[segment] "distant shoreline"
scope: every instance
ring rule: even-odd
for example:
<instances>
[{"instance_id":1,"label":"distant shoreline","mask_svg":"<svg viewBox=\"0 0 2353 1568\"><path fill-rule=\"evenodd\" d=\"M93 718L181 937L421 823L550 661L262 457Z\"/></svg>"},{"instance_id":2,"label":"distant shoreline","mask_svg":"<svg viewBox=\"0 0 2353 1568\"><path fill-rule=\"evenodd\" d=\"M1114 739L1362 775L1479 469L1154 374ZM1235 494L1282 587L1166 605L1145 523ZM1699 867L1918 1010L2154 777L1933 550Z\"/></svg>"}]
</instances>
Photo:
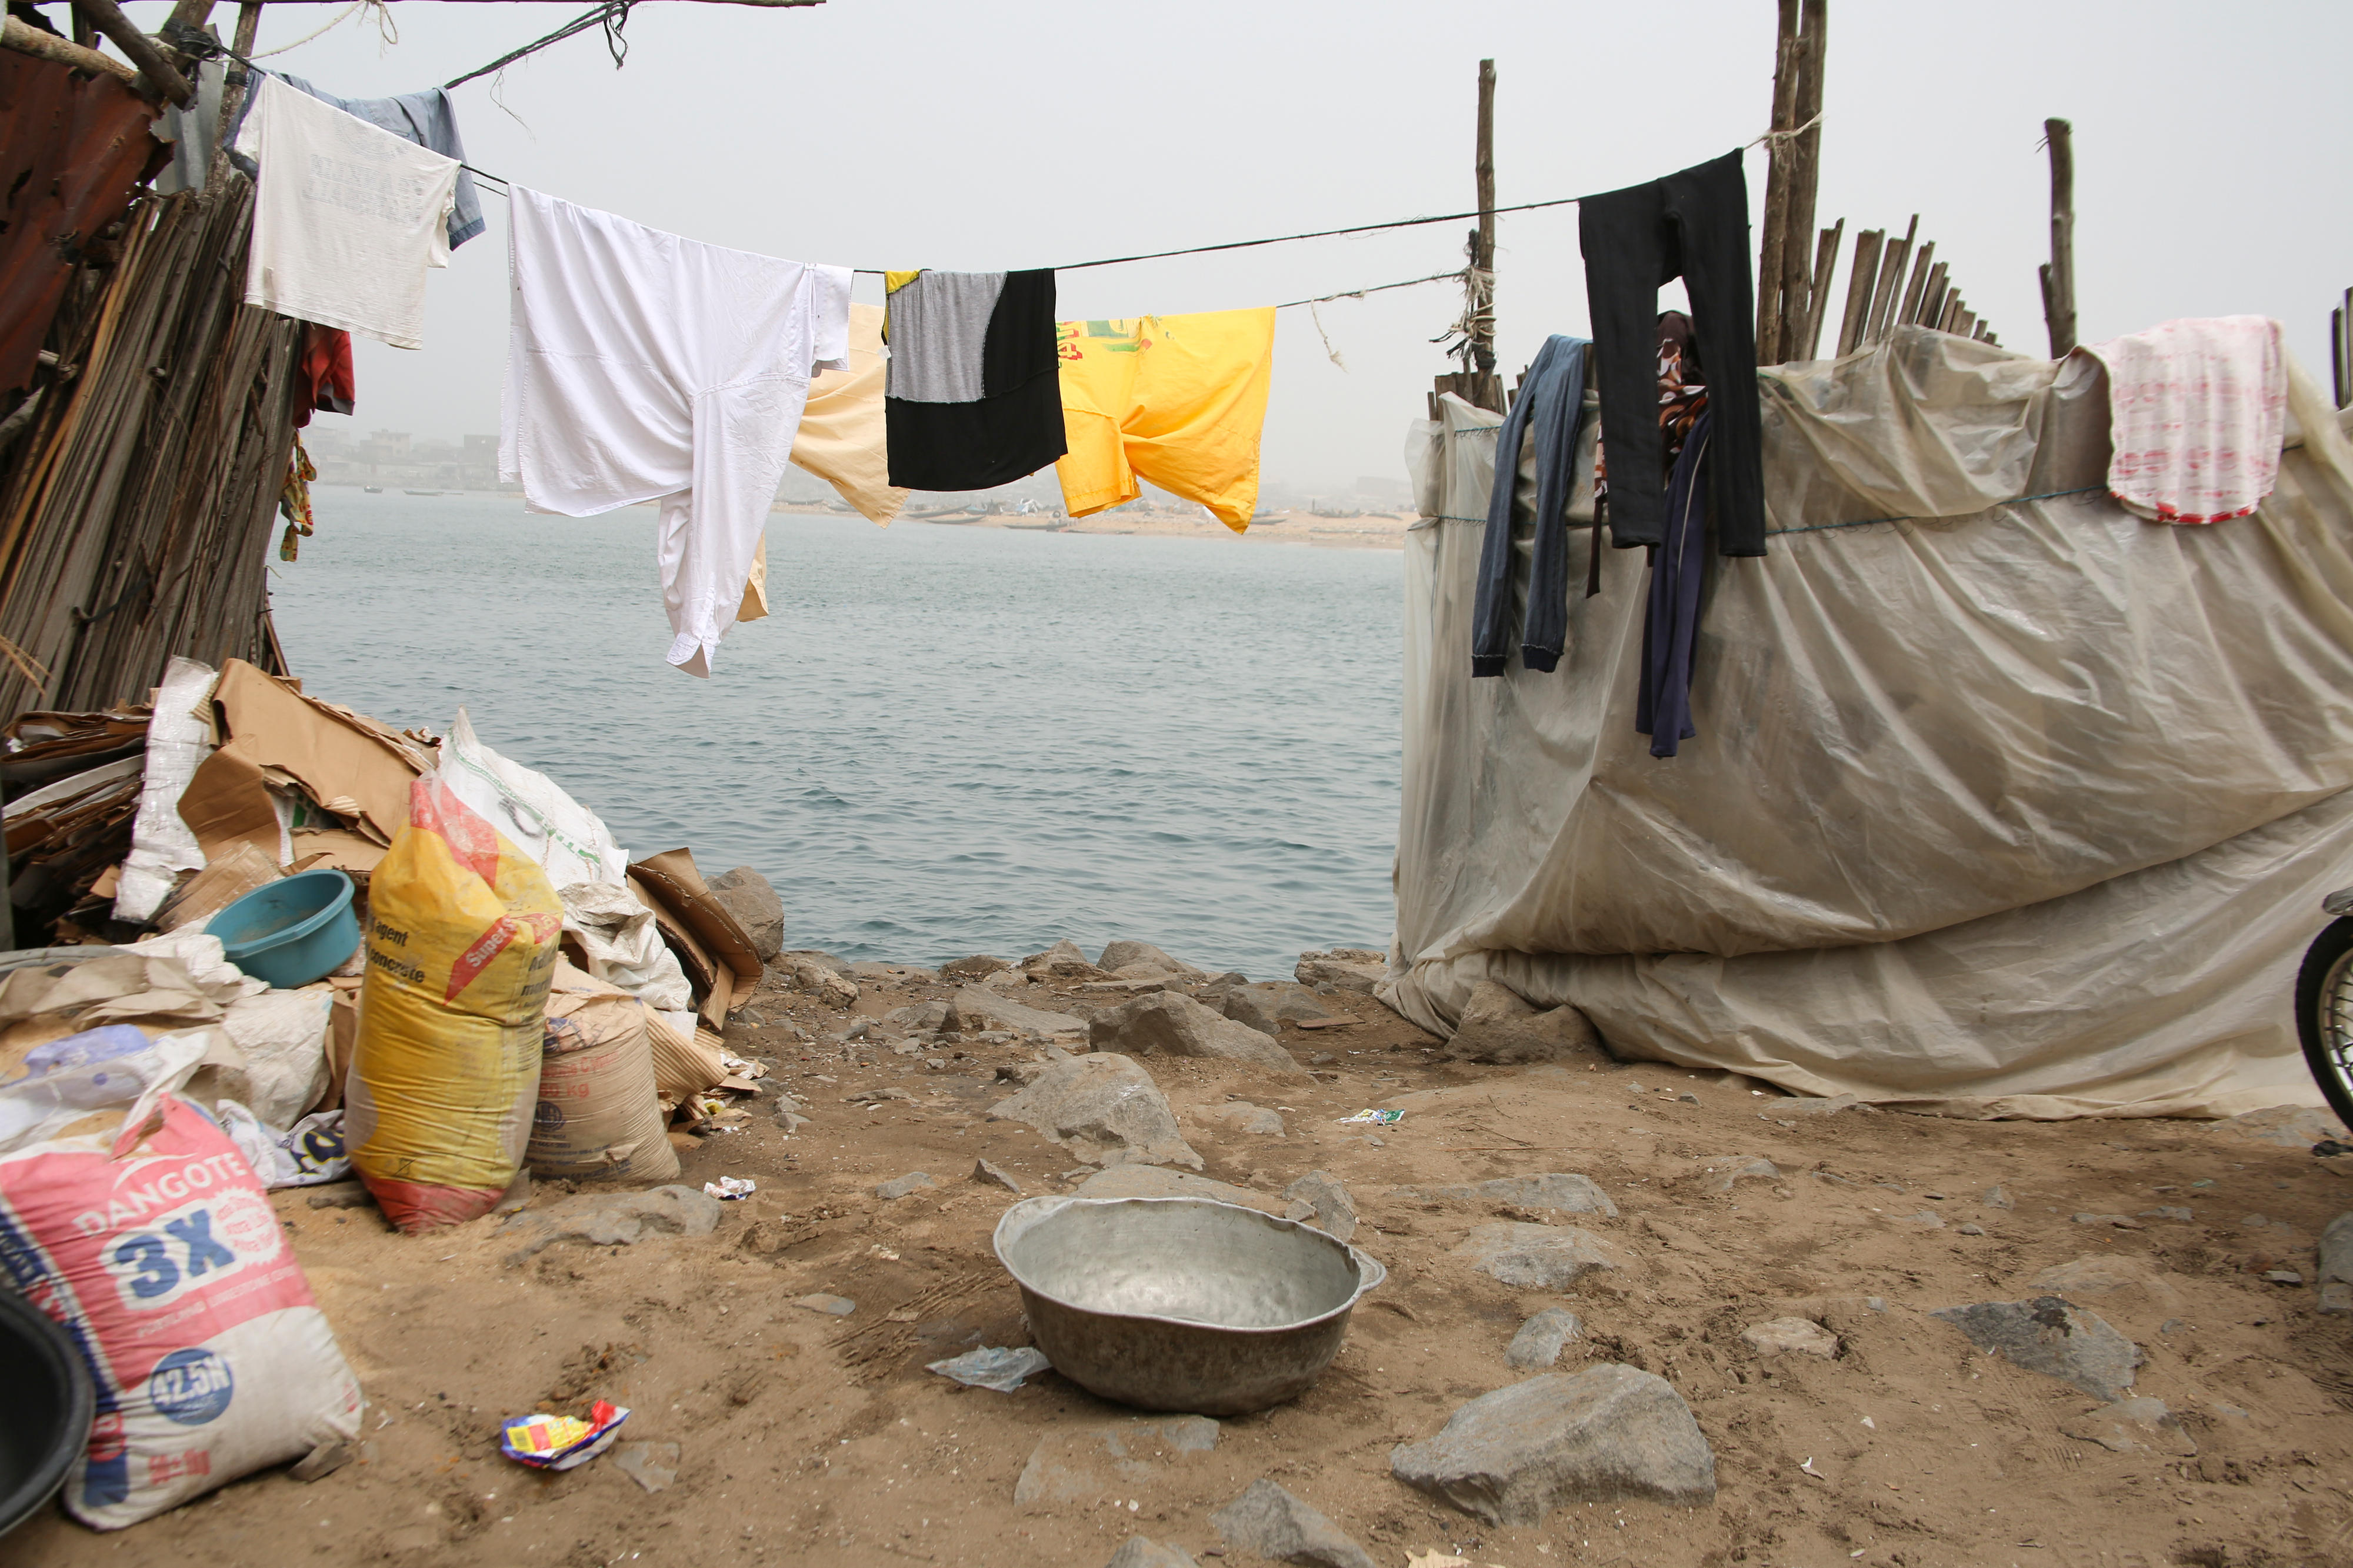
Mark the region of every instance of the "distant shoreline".
<instances>
[{"instance_id":1,"label":"distant shoreline","mask_svg":"<svg viewBox=\"0 0 2353 1568\"><path fill-rule=\"evenodd\" d=\"M1414 515L1379 512L1336 516L1295 510L1274 512L1240 535L1189 508L1185 512L1133 505L1074 520L1046 514L986 513L925 518L908 515L893 521L901 524L989 528L1027 532L1232 540L1247 543L1308 545L1326 548L1401 550ZM779 501L773 504L772 514L855 519L860 514L838 510L824 503ZM451 489L416 492L419 500L440 496L522 500L521 491ZM315 489L363 489L347 481L320 482ZM385 493L409 493L407 487L385 487ZM652 509L658 501L638 504Z\"/></svg>"}]
</instances>

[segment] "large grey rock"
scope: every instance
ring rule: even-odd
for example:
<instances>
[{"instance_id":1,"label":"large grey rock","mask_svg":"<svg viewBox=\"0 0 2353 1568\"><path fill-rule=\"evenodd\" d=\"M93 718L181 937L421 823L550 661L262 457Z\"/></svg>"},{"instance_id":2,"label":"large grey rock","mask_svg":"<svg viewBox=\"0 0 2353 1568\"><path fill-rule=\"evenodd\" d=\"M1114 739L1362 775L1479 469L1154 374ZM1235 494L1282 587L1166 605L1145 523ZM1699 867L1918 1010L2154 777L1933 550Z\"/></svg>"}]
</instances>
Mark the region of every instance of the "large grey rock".
<instances>
[{"instance_id":1,"label":"large grey rock","mask_svg":"<svg viewBox=\"0 0 2353 1568\"><path fill-rule=\"evenodd\" d=\"M950 1002L945 1026L965 1034L1002 1030L1055 1037L1082 1034L1087 1030L1087 1021L1075 1016L1012 1002L985 986L965 985Z\"/></svg>"},{"instance_id":2,"label":"large grey rock","mask_svg":"<svg viewBox=\"0 0 2353 1568\"><path fill-rule=\"evenodd\" d=\"M2328 1111L2311 1107L2282 1105L2243 1113L2219 1122L2220 1131L2244 1140L2302 1151L2323 1140L2344 1141L2352 1136Z\"/></svg>"},{"instance_id":3,"label":"large grey rock","mask_svg":"<svg viewBox=\"0 0 2353 1568\"><path fill-rule=\"evenodd\" d=\"M1066 977L1093 978L1102 973L1074 943L1062 938L1042 952L1024 958L1021 968L1032 973Z\"/></svg>"},{"instance_id":4,"label":"large grey rock","mask_svg":"<svg viewBox=\"0 0 2353 1568\"><path fill-rule=\"evenodd\" d=\"M1276 1038L1282 1024L1330 1017L1333 1014L1310 989L1293 982L1241 983L1210 986L1199 992L1199 1000L1229 1018Z\"/></svg>"},{"instance_id":5,"label":"large grey rock","mask_svg":"<svg viewBox=\"0 0 2353 1568\"><path fill-rule=\"evenodd\" d=\"M922 1190L936 1188L941 1184L926 1173L914 1172L881 1183L874 1190L877 1197L889 1201L894 1201Z\"/></svg>"},{"instance_id":6,"label":"large grey rock","mask_svg":"<svg viewBox=\"0 0 2353 1568\"><path fill-rule=\"evenodd\" d=\"M1107 1562L1104 1568L1198 1568L1198 1561L1179 1546L1172 1543L1158 1543L1140 1535L1126 1540Z\"/></svg>"},{"instance_id":7,"label":"large grey rock","mask_svg":"<svg viewBox=\"0 0 2353 1568\"><path fill-rule=\"evenodd\" d=\"M1360 1221L1344 1182L1325 1172L1316 1169L1288 1185L1282 1194L1290 1203L1285 1217L1308 1222L1345 1243L1352 1237Z\"/></svg>"},{"instance_id":8,"label":"large grey rock","mask_svg":"<svg viewBox=\"0 0 2353 1568\"><path fill-rule=\"evenodd\" d=\"M2197 1454L2197 1445L2161 1400L2144 1396L2121 1399L2085 1415L2060 1422L2063 1434L2121 1453L2153 1451L2186 1458Z\"/></svg>"},{"instance_id":9,"label":"large grey rock","mask_svg":"<svg viewBox=\"0 0 2353 1568\"><path fill-rule=\"evenodd\" d=\"M1542 1310L1525 1321L1506 1350L1507 1364L1518 1370L1535 1370L1554 1366L1567 1343L1580 1335L1582 1325L1577 1316L1567 1309L1556 1307Z\"/></svg>"},{"instance_id":10,"label":"large grey rock","mask_svg":"<svg viewBox=\"0 0 2353 1568\"><path fill-rule=\"evenodd\" d=\"M859 986L839 972L811 959L795 955L781 958L778 967L789 973L795 986L828 1005L845 1009L854 1004L860 994Z\"/></svg>"},{"instance_id":11,"label":"large grey rock","mask_svg":"<svg viewBox=\"0 0 2353 1568\"><path fill-rule=\"evenodd\" d=\"M1149 969L1140 972L1200 977L1207 972L1174 958L1151 943L1131 940L1117 940L1107 943L1097 961L1097 966L1104 971L1115 973L1124 969L1138 965L1147 965Z\"/></svg>"},{"instance_id":12,"label":"large grey rock","mask_svg":"<svg viewBox=\"0 0 2353 1568\"><path fill-rule=\"evenodd\" d=\"M1508 1204L1525 1208L1568 1213L1594 1213L1615 1218L1619 1213L1617 1206L1589 1178L1577 1173L1547 1173L1536 1174L1499 1178L1475 1184L1429 1187L1404 1187L1396 1189L1395 1195L1413 1199Z\"/></svg>"},{"instance_id":13,"label":"large grey rock","mask_svg":"<svg viewBox=\"0 0 2353 1568\"><path fill-rule=\"evenodd\" d=\"M1475 1399L1460 1408L1435 1437L1393 1449L1390 1470L1397 1479L1497 1527L1531 1526L1562 1505L1633 1498L1688 1504L1711 1502L1715 1495L1715 1457L1686 1403L1664 1379L1623 1364L1608 1363L1577 1373L1536 1376Z\"/></svg>"},{"instance_id":14,"label":"large grey rock","mask_svg":"<svg viewBox=\"0 0 2353 1568\"><path fill-rule=\"evenodd\" d=\"M763 875L750 867L738 867L706 880L714 901L733 915L750 941L754 950L764 964L774 961L782 950L786 913L773 887Z\"/></svg>"},{"instance_id":15,"label":"large grey rock","mask_svg":"<svg viewBox=\"0 0 2353 1568\"><path fill-rule=\"evenodd\" d=\"M2318 1246L2318 1284L2320 1310L2328 1313L2353 1313L2353 1210L2338 1215L2324 1229Z\"/></svg>"},{"instance_id":16,"label":"large grey rock","mask_svg":"<svg viewBox=\"0 0 2353 1568\"><path fill-rule=\"evenodd\" d=\"M1131 1496L1131 1488L1165 1473L1186 1456L1213 1451L1219 1436L1219 1424L1211 1418L1187 1415L1124 1421L1048 1434L1038 1442L1016 1483L1014 1500L1018 1506L1096 1503L1110 1495Z\"/></svg>"},{"instance_id":17,"label":"large grey rock","mask_svg":"<svg viewBox=\"0 0 2353 1568\"><path fill-rule=\"evenodd\" d=\"M892 1010L886 1016L886 1022L899 1030L909 1033L935 1032L946 1027L950 1013L949 1005L945 1002L932 1000L909 1005Z\"/></svg>"},{"instance_id":18,"label":"large grey rock","mask_svg":"<svg viewBox=\"0 0 2353 1568\"><path fill-rule=\"evenodd\" d=\"M1932 1315L1960 1329L1981 1351L2004 1355L2016 1365L2069 1383L2096 1398L2113 1402L2123 1397L2131 1385L2141 1357L2138 1348L2105 1321L2056 1296L2045 1295L2021 1301L1990 1301L1940 1310Z\"/></svg>"},{"instance_id":19,"label":"large grey rock","mask_svg":"<svg viewBox=\"0 0 2353 1568\"><path fill-rule=\"evenodd\" d=\"M639 1192L583 1194L562 1200L543 1209L513 1215L501 1228L519 1244L505 1258L509 1265L518 1264L559 1241L604 1246L629 1245L667 1237L710 1235L715 1229L723 1209L720 1201L693 1187L674 1184Z\"/></svg>"},{"instance_id":20,"label":"large grey rock","mask_svg":"<svg viewBox=\"0 0 2353 1568\"><path fill-rule=\"evenodd\" d=\"M1835 1359L1839 1349L1839 1339L1818 1323L1805 1318L1787 1317L1749 1325L1742 1331L1742 1340L1759 1354L1804 1353L1825 1359Z\"/></svg>"},{"instance_id":21,"label":"large grey rock","mask_svg":"<svg viewBox=\"0 0 2353 1568\"><path fill-rule=\"evenodd\" d=\"M1200 1112L1200 1119L1232 1131L1253 1135L1281 1137L1285 1136L1286 1129L1281 1115L1272 1110L1246 1101L1236 1101Z\"/></svg>"},{"instance_id":22,"label":"large grey rock","mask_svg":"<svg viewBox=\"0 0 2353 1568\"><path fill-rule=\"evenodd\" d=\"M1293 968L1298 982L1310 987L1328 984L1339 990L1371 995L1387 971L1387 955L1374 950L1344 948L1303 952Z\"/></svg>"},{"instance_id":23,"label":"large grey rock","mask_svg":"<svg viewBox=\"0 0 2353 1568\"><path fill-rule=\"evenodd\" d=\"M992 1117L1024 1122L1089 1164L1181 1164L1198 1171L1202 1157L1182 1139L1172 1108L1147 1073L1134 1058L1121 1054L1096 1052L1054 1063L1017 1094L990 1108Z\"/></svg>"},{"instance_id":24,"label":"large grey rock","mask_svg":"<svg viewBox=\"0 0 2353 1568\"><path fill-rule=\"evenodd\" d=\"M944 976L958 979L976 979L1012 966L1006 961L987 954L975 954L951 961L940 966L940 972Z\"/></svg>"},{"instance_id":25,"label":"large grey rock","mask_svg":"<svg viewBox=\"0 0 2353 1568\"><path fill-rule=\"evenodd\" d=\"M1210 1517L1229 1549L1245 1551L1275 1561L1332 1568L1377 1568L1369 1553L1345 1534L1333 1521L1271 1479L1261 1479Z\"/></svg>"},{"instance_id":26,"label":"large grey rock","mask_svg":"<svg viewBox=\"0 0 2353 1568\"><path fill-rule=\"evenodd\" d=\"M1134 1056L1166 1055L1243 1061L1291 1079L1309 1077L1290 1054L1260 1031L1231 1020L1180 993L1164 991L1142 996L1095 1015L1088 1030L1094 1049Z\"/></svg>"},{"instance_id":27,"label":"large grey rock","mask_svg":"<svg viewBox=\"0 0 2353 1568\"><path fill-rule=\"evenodd\" d=\"M1586 1016L1568 1005L1541 1011L1499 983L1482 980L1473 988L1445 1053L1450 1059L1492 1064L1540 1063L1601 1054L1601 1038Z\"/></svg>"},{"instance_id":28,"label":"large grey rock","mask_svg":"<svg viewBox=\"0 0 2353 1568\"><path fill-rule=\"evenodd\" d=\"M1499 1223L1478 1227L1454 1251L1456 1256L1472 1259L1474 1268L1504 1283L1522 1289L1552 1291L1566 1289L1588 1272L1612 1270L1620 1266L1615 1251L1588 1233L1575 1226L1553 1226L1519 1223Z\"/></svg>"},{"instance_id":29,"label":"large grey rock","mask_svg":"<svg viewBox=\"0 0 2353 1568\"><path fill-rule=\"evenodd\" d=\"M1093 1199L1187 1196L1207 1198L1280 1215L1285 1214L1288 1201L1209 1178L1159 1167L1134 1164L1109 1167L1090 1176L1074 1189L1077 1196Z\"/></svg>"}]
</instances>

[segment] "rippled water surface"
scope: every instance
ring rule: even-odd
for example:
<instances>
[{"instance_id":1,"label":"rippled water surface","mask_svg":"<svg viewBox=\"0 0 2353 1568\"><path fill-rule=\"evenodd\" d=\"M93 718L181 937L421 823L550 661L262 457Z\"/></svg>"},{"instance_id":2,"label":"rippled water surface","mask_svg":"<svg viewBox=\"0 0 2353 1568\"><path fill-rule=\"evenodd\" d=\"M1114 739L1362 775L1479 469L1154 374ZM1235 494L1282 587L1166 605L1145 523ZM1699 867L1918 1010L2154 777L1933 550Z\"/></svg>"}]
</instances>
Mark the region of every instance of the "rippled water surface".
<instances>
[{"instance_id":1,"label":"rippled water surface","mask_svg":"<svg viewBox=\"0 0 2353 1568\"><path fill-rule=\"evenodd\" d=\"M1136 935L1204 966L1281 974L1303 947L1387 944L1397 813L1400 555L1213 540L1085 536L777 514L768 531L772 616L730 634L710 682L670 669L648 508L583 521L534 516L503 497L372 495L338 486L316 491L319 530L296 564L272 564L276 622L306 690L392 722L442 731L463 703L486 743L552 777L606 820L634 856L690 844L707 872L748 863L774 880L787 910L787 942L846 956L933 962L977 951L1018 957L1065 935L1085 946Z\"/></svg>"}]
</instances>

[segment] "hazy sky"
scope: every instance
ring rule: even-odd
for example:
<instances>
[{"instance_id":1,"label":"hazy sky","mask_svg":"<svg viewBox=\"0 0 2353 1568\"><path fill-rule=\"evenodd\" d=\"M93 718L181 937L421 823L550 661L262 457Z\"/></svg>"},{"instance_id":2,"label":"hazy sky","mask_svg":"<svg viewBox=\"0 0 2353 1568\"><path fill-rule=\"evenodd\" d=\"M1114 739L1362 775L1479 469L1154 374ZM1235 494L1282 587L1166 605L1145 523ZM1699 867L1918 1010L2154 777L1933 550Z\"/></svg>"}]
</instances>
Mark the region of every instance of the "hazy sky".
<instances>
[{"instance_id":1,"label":"hazy sky","mask_svg":"<svg viewBox=\"0 0 2353 1568\"><path fill-rule=\"evenodd\" d=\"M648 0L628 21L629 63L617 72L593 32L456 92L471 163L533 187L703 240L804 260L862 267L1025 268L1470 207L1476 61L1496 58L1498 199L1505 205L1618 187L1715 156L1767 129L1774 29L1772 0L1686 0L1673 5L1201 0L1183 8L1034 0L983 7L942 0L838 0L807 10ZM2263 312L2285 322L2292 346L2325 384L2327 309L2353 279L2353 212L2341 198L2353 150L2343 66L2353 54L2353 6L1990 0L1962 9L1877 0L1840 0L1831 7L1820 216L1899 230L1914 210L1970 303L2010 347L2045 350L2035 269L2048 250L2044 116L2075 122L2081 335L2089 342L2183 315ZM1311 485L1399 475L1403 426L1419 416L1460 290L1437 284L1320 307L1344 370L1330 362L1306 310L1282 311L1265 448L1269 477ZM1065 315L1098 317L1256 306L1419 276L1460 264L1462 225L1066 273L1058 281ZM358 345L359 432L385 427L439 437L495 430L506 321L504 202L485 194L491 226L431 280L425 350ZM453 78L579 14L582 4L402 3L390 6L400 41L386 48L366 13L269 62L346 97L408 90ZM1546 333L1588 328L1573 207L1501 219L1498 346L1506 372L1523 367ZM337 15L336 4L270 4L259 47L282 46ZM162 0L126 7L147 28L169 13ZM1762 206L1763 152L1749 153L1751 204Z\"/></svg>"}]
</instances>

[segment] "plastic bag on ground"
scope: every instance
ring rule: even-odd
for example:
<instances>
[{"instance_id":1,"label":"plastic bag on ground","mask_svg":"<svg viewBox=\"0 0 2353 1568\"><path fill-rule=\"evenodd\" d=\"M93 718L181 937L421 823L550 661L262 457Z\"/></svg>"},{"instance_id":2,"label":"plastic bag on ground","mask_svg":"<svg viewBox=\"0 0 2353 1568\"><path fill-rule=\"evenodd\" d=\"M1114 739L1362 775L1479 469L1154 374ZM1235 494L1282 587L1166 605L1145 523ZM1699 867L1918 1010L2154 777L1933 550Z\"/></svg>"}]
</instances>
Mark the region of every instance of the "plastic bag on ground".
<instances>
[{"instance_id":1,"label":"plastic bag on ground","mask_svg":"<svg viewBox=\"0 0 2353 1568\"><path fill-rule=\"evenodd\" d=\"M195 835L178 815L179 800L195 769L210 751L209 726L195 710L207 701L217 673L207 665L174 656L157 690L148 731L142 791L132 826L132 847L122 864L113 910L113 919L135 925L147 923L174 888L178 871L201 869L206 864Z\"/></svg>"},{"instance_id":2,"label":"plastic bag on ground","mask_svg":"<svg viewBox=\"0 0 2353 1568\"><path fill-rule=\"evenodd\" d=\"M519 1170L528 1141L541 1062L546 995L558 957L562 908L544 872L454 794L437 774L414 782L410 818L372 878L367 962L354 1060L346 1083L345 1137L351 1159L388 1216L405 1231L427 1230L476 1217L494 1207Z\"/></svg>"},{"instance_id":3,"label":"plastic bag on ground","mask_svg":"<svg viewBox=\"0 0 2353 1568\"><path fill-rule=\"evenodd\" d=\"M136 1027L118 1024L36 1048L26 1075L0 1086L0 1263L9 1285L67 1328L94 1375L98 1410L88 1447L69 1470L61 1500L79 1521L102 1530L130 1526L261 1468L299 1458L322 1443L357 1436L361 1394L253 1173L228 1136L170 1089L203 1057L205 1028L149 1042Z\"/></svg>"},{"instance_id":4,"label":"plastic bag on ground","mask_svg":"<svg viewBox=\"0 0 2353 1568\"><path fill-rule=\"evenodd\" d=\"M691 986L677 957L663 940L654 911L645 906L625 884L575 883L561 888L567 932L581 945L587 974L636 996L659 1011L691 1015L693 1003Z\"/></svg>"}]
</instances>

